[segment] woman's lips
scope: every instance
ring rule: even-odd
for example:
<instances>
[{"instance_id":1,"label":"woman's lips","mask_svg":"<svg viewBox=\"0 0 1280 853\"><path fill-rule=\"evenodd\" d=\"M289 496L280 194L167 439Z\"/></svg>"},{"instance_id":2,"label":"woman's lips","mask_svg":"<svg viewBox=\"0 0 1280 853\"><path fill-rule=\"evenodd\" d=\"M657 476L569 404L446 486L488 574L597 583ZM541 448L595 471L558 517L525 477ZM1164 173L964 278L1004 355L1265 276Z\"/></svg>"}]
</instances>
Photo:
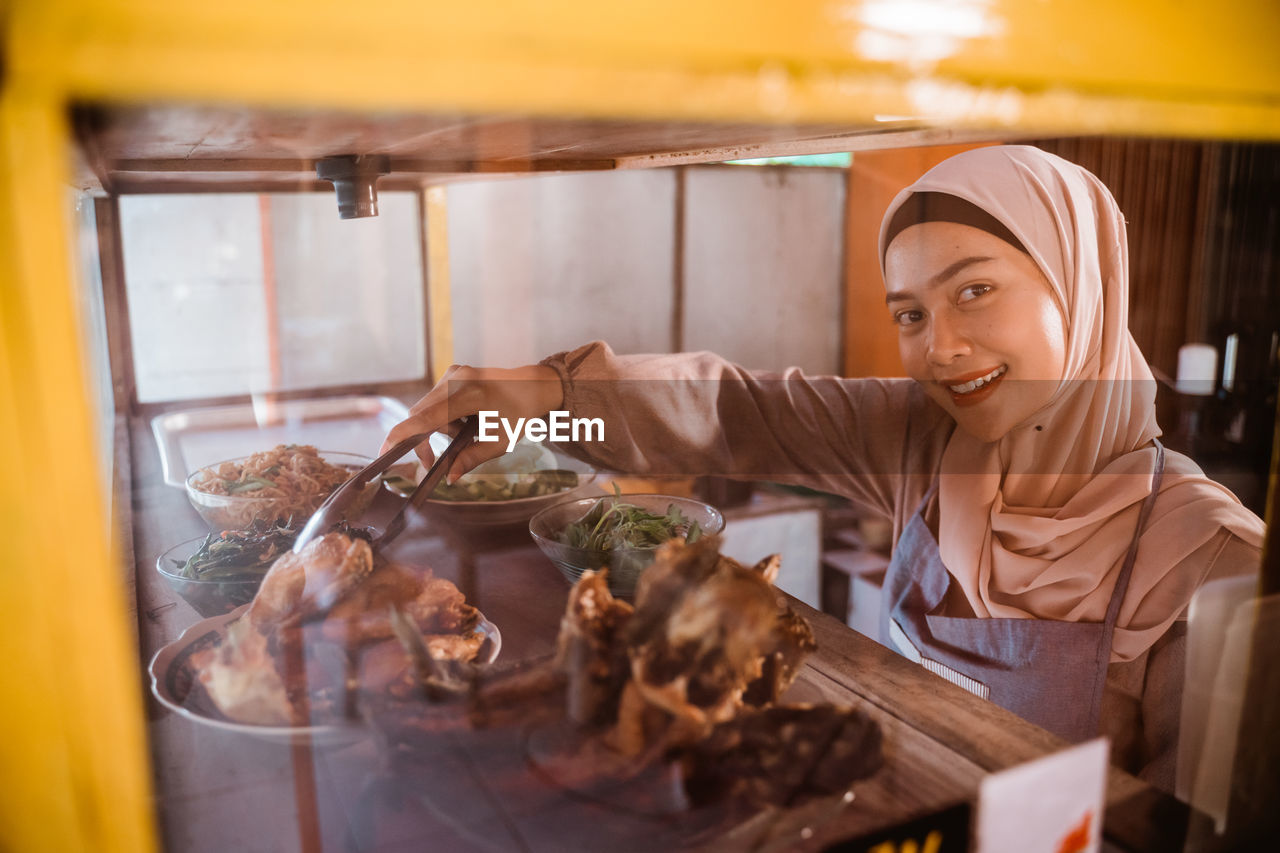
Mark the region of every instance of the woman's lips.
<instances>
[{"instance_id":1,"label":"woman's lips","mask_svg":"<svg viewBox=\"0 0 1280 853\"><path fill-rule=\"evenodd\" d=\"M965 407L975 405L990 397L1007 372L1007 368L1002 365L995 369L953 378L942 383L954 404L959 407ZM983 380L981 385L970 391L956 391L955 386L964 386L978 380Z\"/></svg>"}]
</instances>

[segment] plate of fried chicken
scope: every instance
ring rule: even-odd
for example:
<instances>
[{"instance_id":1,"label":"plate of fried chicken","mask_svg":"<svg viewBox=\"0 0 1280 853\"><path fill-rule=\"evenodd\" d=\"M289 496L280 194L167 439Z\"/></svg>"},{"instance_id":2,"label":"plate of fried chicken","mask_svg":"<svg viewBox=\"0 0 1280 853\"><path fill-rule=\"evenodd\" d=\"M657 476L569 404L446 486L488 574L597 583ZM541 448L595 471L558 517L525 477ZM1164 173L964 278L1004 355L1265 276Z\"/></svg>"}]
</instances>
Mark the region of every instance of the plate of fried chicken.
<instances>
[{"instance_id":1,"label":"plate of fried chicken","mask_svg":"<svg viewBox=\"0 0 1280 853\"><path fill-rule=\"evenodd\" d=\"M367 540L332 532L309 543L300 553L286 553L269 569L254 600L231 612L197 622L155 654L149 666L153 693L164 706L193 721L228 731L284 742L303 735L324 743L360 737L363 698L411 693L424 679L445 676L453 668L494 661L502 644L499 630L465 599L455 584L428 571L383 561L376 562Z\"/></svg>"}]
</instances>

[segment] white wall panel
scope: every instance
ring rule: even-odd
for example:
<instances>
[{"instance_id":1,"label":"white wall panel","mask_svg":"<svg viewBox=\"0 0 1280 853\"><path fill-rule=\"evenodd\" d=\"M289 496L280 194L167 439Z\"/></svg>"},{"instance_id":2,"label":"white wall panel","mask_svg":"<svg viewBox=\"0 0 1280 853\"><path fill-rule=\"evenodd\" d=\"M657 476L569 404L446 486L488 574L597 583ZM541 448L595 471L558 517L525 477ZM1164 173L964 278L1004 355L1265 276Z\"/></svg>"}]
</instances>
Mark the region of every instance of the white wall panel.
<instances>
[{"instance_id":1,"label":"white wall panel","mask_svg":"<svg viewBox=\"0 0 1280 853\"><path fill-rule=\"evenodd\" d=\"M455 362L506 367L533 362L547 355L600 337L621 352L670 351L674 239L674 172L657 170L548 176L452 185L448 190L449 257Z\"/></svg>"},{"instance_id":2,"label":"white wall panel","mask_svg":"<svg viewBox=\"0 0 1280 853\"><path fill-rule=\"evenodd\" d=\"M845 171L841 170L778 168L707 168L689 168L686 185L684 350L711 350L750 368L775 369L798 366L810 373L833 373L839 371Z\"/></svg>"},{"instance_id":3,"label":"white wall panel","mask_svg":"<svg viewBox=\"0 0 1280 853\"><path fill-rule=\"evenodd\" d=\"M425 350L423 279L417 195L405 192L380 192L378 217L341 220L332 194L272 195L271 216L280 316L280 344L283 387L309 387L332 384L415 379L424 376Z\"/></svg>"}]
</instances>

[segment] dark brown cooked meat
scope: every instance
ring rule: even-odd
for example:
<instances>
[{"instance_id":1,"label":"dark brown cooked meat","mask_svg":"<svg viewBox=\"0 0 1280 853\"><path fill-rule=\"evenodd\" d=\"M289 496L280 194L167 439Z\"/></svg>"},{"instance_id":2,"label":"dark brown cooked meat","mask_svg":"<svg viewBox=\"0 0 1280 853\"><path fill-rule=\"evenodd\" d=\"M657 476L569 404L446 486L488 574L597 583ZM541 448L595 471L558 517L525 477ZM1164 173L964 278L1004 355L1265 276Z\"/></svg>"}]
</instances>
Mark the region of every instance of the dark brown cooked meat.
<instances>
[{"instance_id":1,"label":"dark brown cooked meat","mask_svg":"<svg viewBox=\"0 0 1280 853\"><path fill-rule=\"evenodd\" d=\"M809 798L843 793L855 781L873 774L883 764L881 729L877 724L861 711L829 705L794 705L745 710L732 720L717 725L706 739L678 750L671 757L683 762L687 793L696 805L728 797L742 797L757 805L793 806Z\"/></svg>"}]
</instances>

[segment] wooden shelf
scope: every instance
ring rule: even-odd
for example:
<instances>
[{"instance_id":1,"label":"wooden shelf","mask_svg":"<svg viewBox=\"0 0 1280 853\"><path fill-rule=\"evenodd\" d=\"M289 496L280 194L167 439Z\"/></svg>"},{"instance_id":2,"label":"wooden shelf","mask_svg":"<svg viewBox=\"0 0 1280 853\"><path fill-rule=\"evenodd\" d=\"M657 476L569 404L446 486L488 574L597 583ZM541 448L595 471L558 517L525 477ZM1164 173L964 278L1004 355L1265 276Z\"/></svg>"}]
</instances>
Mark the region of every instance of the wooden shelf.
<instances>
[{"instance_id":1,"label":"wooden shelf","mask_svg":"<svg viewBox=\"0 0 1280 853\"><path fill-rule=\"evenodd\" d=\"M929 128L913 122L814 124L788 124L626 120L452 114L370 113L168 105L128 106L93 105L74 108L73 121L78 148L76 185L86 191L115 194L167 192L315 191L332 189L330 184L316 179L315 163L326 156L382 154L390 157L391 173L379 179L381 189L411 189L427 184L478 176L644 168L770 156L825 153L1010 137L1007 133Z\"/></svg>"}]
</instances>

